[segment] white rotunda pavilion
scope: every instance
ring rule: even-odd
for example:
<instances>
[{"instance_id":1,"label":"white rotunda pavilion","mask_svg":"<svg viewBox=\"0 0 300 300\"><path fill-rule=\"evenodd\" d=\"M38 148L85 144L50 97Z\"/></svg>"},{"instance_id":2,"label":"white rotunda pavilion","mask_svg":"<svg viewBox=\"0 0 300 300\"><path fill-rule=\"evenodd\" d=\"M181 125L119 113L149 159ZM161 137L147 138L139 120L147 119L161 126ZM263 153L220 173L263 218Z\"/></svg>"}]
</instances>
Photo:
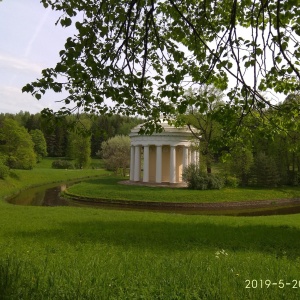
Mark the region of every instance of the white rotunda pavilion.
<instances>
[{"instance_id":1,"label":"white rotunda pavilion","mask_svg":"<svg viewBox=\"0 0 300 300\"><path fill-rule=\"evenodd\" d=\"M182 184L182 172L185 167L192 163L199 163L199 155L195 145L196 143L191 132L187 126L178 128L171 126L166 122L160 122L164 130L160 133L155 133L151 135L140 135L139 132L141 125L139 125L130 132L131 144L130 175L130 181L135 182L162 184Z\"/></svg>"}]
</instances>

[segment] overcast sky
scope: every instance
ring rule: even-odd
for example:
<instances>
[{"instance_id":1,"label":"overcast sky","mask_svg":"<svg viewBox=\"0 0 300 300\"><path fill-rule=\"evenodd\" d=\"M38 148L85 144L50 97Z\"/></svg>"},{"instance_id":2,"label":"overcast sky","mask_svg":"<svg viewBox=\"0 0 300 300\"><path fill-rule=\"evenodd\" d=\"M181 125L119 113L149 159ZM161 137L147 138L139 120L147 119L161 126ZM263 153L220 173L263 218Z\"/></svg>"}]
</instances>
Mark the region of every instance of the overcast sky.
<instances>
[{"instance_id":1,"label":"overcast sky","mask_svg":"<svg viewBox=\"0 0 300 300\"><path fill-rule=\"evenodd\" d=\"M55 26L55 22L59 17L61 13L52 11L50 8L45 9L39 0L3 0L0 4L0 35L1 39L0 48L0 113L17 113L21 110L33 113L40 112L43 108L48 107L55 109L60 106L54 102L60 99L59 95L49 92L39 101L27 93L22 93L21 90L24 85L33 81L41 76L41 70L48 67L53 67L59 60L59 51L63 49L66 38L76 32L71 28L63 28L59 25Z\"/></svg>"}]
</instances>

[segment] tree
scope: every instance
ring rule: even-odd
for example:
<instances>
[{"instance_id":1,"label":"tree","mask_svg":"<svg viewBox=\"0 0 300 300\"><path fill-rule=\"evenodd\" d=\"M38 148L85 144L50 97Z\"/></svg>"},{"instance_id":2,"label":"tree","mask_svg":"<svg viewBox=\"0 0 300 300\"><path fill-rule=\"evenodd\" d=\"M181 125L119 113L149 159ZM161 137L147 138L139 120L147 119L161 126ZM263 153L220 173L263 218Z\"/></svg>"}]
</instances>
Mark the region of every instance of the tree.
<instances>
[{"instance_id":1,"label":"tree","mask_svg":"<svg viewBox=\"0 0 300 300\"><path fill-rule=\"evenodd\" d=\"M254 183L259 186L277 186L280 182L280 175L277 168L275 160L270 156L266 156L264 153L260 152L256 156L254 160L253 171Z\"/></svg>"},{"instance_id":2,"label":"tree","mask_svg":"<svg viewBox=\"0 0 300 300\"><path fill-rule=\"evenodd\" d=\"M69 134L69 122L67 117L53 117L51 118L42 118L42 130L46 139L48 155L52 157L61 157L66 155L67 147L67 138Z\"/></svg>"},{"instance_id":3,"label":"tree","mask_svg":"<svg viewBox=\"0 0 300 300\"><path fill-rule=\"evenodd\" d=\"M85 168L89 165L91 156L91 136L88 131L91 125L88 119L81 119L79 124L77 123L75 128L69 133L68 138L68 156L73 159L75 159L75 166L81 169Z\"/></svg>"},{"instance_id":4,"label":"tree","mask_svg":"<svg viewBox=\"0 0 300 300\"><path fill-rule=\"evenodd\" d=\"M143 1L131 0L113 0L109 1L93 0L84 1L50 0L41 0L43 5L61 12L61 16L57 22L66 28L74 22L78 33L67 39L64 49L60 51L60 60L54 68L49 68L42 71L42 78L22 88L24 92L30 92L39 100L48 89L58 92L67 91L63 106L57 114L67 114L79 108L91 113L96 112L105 113L109 111L127 114L139 114L148 118L147 129L142 127L142 131L152 132L157 129L157 124L161 114L166 118L172 116L176 107L183 113L188 109L189 103L184 98L184 92L187 84L194 85L212 84L221 89L228 91L229 103L225 108L239 111L241 119L253 109L260 110L267 106L272 105L262 92L273 91L287 94L299 90L300 72L299 64L300 8L297 0L269 0L265 1L233 0L220 1L210 0L195 1L191 0L147 0ZM43 113L54 113L49 108Z\"/></svg>"},{"instance_id":5,"label":"tree","mask_svg":"<svg viewBox=\"0 0 300 300\"><path fill-rule=\"evenodd\" d=\"M6 157L6 163L9 168L32 169L36 162L36 156L34 150L34 144L32 140L30 135L24 127L19 125L15 120L9 118L5 118L0 129L0 153Z\"/></svg>"},{"instance_id":6,"label":"tree","mask_svg":"<svg viewBox=\"0 0 300 300\"><path fill-rule=\"evenodd\" d=\"M251 168L253 164L253 154L251 150L243 145L239 145L239 147L236 146L231 152L230 158L228 162L226 163L230 166L229 167L231 174L233 174L239 179L240 183L244 186L248 185L248 183L251 171Z\"/></svg>"},{"instance_id":7,"label":"tree","mask_svg":"<svg viewBox=\"0 0 300 300\"><path fill-rule=\"evenodd\" d=\"M123 176L127 175L126 174L126 170L130 165L130 139L128 136L118 135L101 144L101 153L106 165L106 168L113 171L117 173L120 168L121 168L123 172Z\"/></svg>"},{"instance_id":8,"label":"tree","mask_svg":"<svg viewBox=\"0 0 300 300\"><path fill-rule=\"evenodd\" d=\"M92 156L96 155L96 154L99 149L99 145L103 142L116 135L128 135L133 127L134 127L142 122L141 119L116 115L106 116L108 115L96 115L98 116L93 116L93 120L91 130L92 136L91 140L92 146Z\"/></svg>"},{"instance_id":9,"label":"tree","mask_svg":"<svg viewBox=\"0 0 300 300\"><path fill-rule=\"evenodd\" d=\"M34 144L34 150L36 154L37 158L37 162L40 162L41 159L47 155L47 145L42 131L38 129L34 129L36 130L31 130L30 133L32 140Z\"/></svg>"},{"instance_id":10,"label":"tree","mask_svg":"<svg viewBox=\"0 0 300 300\"><path fill-rule=\"evenodd\" d=\"M300 150L300 137L299 132L300 128L299 107L299 97L296 92L292 94L288 95L284 102L280 104L280 110L270 108L264 112L264 122L263 126L256 120L257 118L253 113L250 119L248 115L248 122L249 128L252 128L252 136L249 135L247 139L252 141L253 153L256 158L259 153L265 154L272 164L275 164L277 171L280 176L280 184L299 184Z\"/></svg>"},{"instance_id":11,"label":"tree","mask_svg":"<svg viewBox=\"0 0 300 300\"><path fill-rule=\"evenodd\" d=\"M285 171L287 179L285 183L296 185L300 184L300 119L299 115L300 99L300 92L298 91L297 93L293 93L287 96L284 102L281 104L282 110L290 112L287 114L274 113L274 119L277 123L282 124L283 129L276 137L273 148L277 150L277 155L276 160L280 170L283 172Z\"/></svg>"},{"instance_id":12,"label":"tree","mask_svg":"<svg viewBox=\"0 0 300 300\"><path fill-rule=\"evenodd\" d=\"M220 146L219 141L226 130L222 130L221 119L219 119L220 114L219 111L224 104L223 100L223 92L213 86L204 86L195 90L190 89L186 92L185 96L190 105L187 115L178 114L177 122L182 123L186 123L196 139L200 139L200 152L202 156L201 158L206 164L207 173L211 173L212 169L212 164L215 156L219 150L216 145Z\"/></svg>"},{"instance_id":13,"label":"tree","mask_svg":"<svg viewBox=\"0 0 300 300\"><path fill-rule=\"evenodd\" d=\"M87 136L83 135L77 135L77 137L72 140L73 146L76 150L74 151L75 165L76 166L81 169L84 168L88 167L90 163L91 153L91 148L90 137L88 134Z\"/></svg>"}]
</instances>

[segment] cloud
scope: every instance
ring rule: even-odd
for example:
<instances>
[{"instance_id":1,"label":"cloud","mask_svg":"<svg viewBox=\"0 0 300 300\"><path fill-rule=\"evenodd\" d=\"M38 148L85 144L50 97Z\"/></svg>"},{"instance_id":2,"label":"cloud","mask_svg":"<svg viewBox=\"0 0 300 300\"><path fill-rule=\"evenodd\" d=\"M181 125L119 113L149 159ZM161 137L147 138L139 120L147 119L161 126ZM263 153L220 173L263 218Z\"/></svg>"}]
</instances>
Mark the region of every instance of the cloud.
<instances>
[{"instance_id":1,"label":"cloud","mask_svg":"<svg viewBox=\"0 0 300 300\"><path fill-rule=\"evenodd\" d=\"M0 113L11 113L15 114L21 111L27 111L31 113L37 113L45 108L49 108L57 111L63 105L58 101L67 96L61 93L57 94L50 91L43 96L41 100L38 100L29 93L22 93L21 88L16 86L10 85L0 85Z\"/></svg>"},{"instance_id":2,"label":"cloud","mask_svg":"<svg viewBox=\"0 0 300 300\"><path fill-rule=\"evenodd\" d=\"M30 94L22 93L21 89L13 86L0 86L0 112L3 113L17 113L22 110L25 111L29 111L33 113L39 112L44 108L43 104L39 102L32 96Z\"/></svg>"},{"instance_id":3,"label":"cloud","mask_svg":"<svg viewBox=\"0 0 300 300\"><path fill-rule=\"evenodd\" d=\"M25 71L37 73L41 73L41 70L44 68L40 65L29 61L25 58L20 58L8 55L2 54L0 52L0 67L1 69L5 68L14 69L18 71Z\"/></svg>"}]
</instances>

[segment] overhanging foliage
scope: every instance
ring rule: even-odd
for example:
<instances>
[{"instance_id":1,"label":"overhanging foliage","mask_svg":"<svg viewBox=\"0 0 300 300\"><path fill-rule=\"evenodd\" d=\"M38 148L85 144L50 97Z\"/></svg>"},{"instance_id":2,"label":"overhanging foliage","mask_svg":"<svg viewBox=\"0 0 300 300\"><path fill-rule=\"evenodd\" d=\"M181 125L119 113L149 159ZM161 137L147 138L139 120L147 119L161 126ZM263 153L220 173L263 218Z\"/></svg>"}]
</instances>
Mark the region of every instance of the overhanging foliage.
<instances>
[{"instance_id":1,"label":"overhanging foliage","mask_svg":"<svg viewBox=\"0 0 300 300\"><path fill-rule=\"evenodd\" d=\"M42 0L43 5L62 12L62 17L57 21L64 27L70 26L74 21L78 34L67 39L64 49L60 51L61 60L55 67L43 70L42 78L24 87L22 91L31 92L38 100L49 89L59 92L65 90L69 94L62 101L63 106L57 114L69 114L79 107L88 112L136 114L148 117L155 123L163 113L166 118L176 112L185 113L190 103L184 96L184 91L188 85L212 84L218 88L226 91L229 98L228 109L234 108L239 111L241 117L253 109L262 109L270 104L263 92L269 90L287 94L299 90L300 69L299 64L300 8L297 0L266 0L262 1L238 0L217 1L213 0L112 0L108 1L98 0ZM155 125L151 124L150 130L154 130Z\"/></svg>"}]
</instances>

